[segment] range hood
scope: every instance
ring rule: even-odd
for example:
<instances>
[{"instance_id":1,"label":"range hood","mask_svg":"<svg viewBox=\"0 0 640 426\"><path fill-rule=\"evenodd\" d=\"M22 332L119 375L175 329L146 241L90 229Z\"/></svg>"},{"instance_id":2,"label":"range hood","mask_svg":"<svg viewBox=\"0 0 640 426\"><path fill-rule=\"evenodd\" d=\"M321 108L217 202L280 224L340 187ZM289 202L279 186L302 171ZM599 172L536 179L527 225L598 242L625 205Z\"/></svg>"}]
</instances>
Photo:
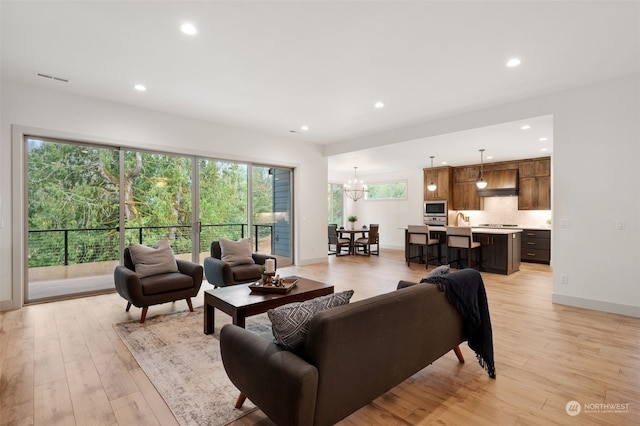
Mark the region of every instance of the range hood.
<instances>
[{"instance_id":1,"label":"range hood","mask_svg":"<svg viewBox=\"0 0 640 426\"><path fill-rule=\"evenodd\" d=\"M487 183L487 187L483 189L478 189L477 192L480 197L518 196L518 169L506 169L504 170L492 170L483 172L484 179Z\"/></svg>"}]
</instances>

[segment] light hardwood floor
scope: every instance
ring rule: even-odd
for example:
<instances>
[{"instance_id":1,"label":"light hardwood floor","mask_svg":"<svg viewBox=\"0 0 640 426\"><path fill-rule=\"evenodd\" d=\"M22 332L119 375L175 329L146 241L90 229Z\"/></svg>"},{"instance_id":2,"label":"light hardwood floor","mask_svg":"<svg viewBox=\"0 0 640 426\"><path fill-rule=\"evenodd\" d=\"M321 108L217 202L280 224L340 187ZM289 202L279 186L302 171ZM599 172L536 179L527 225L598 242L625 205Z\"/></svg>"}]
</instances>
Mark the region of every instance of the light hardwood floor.
<instances>
[{"instance_id":1,"label":"light hardwood floor","mask_svg":"<svg viewBox=\"0 0 640 426\"><path fill-rule=\"evenodd\" d=\"M461 365L451 352L342 421L342 425L546 425L552 424L609 425L640 425L640 319L551 304L552 283L551 270L546 265L523 264L520 272L507 276L484 273L493 327L497 380L489 379L466 344L461 347L467 362ZM19 310L0 313L0 425L177 425L176 421L162 399L113 330L112 324L138 318L141 310L124 311L126 302L115 293L29 306ZM418 281L426 273L423 265L406 266L401 251L383 249L379 257L331 256L328 264L283 268L278 271L286 276L294 274L334 284L337 291L355 289L353 301L392 291L400 279ZM235 426L272 424L259 410L235 422ZM186 303L182 301L149 308L149 316L187 309ZM573 399L581 404L582 412L574 417L568 415L564 407ZM605 407L597 404L620 404L618 413L605 412ZM201 293L193 305L203 305ZM205 283L202 291L212 287Z\"/></svg>"}]
</instances>

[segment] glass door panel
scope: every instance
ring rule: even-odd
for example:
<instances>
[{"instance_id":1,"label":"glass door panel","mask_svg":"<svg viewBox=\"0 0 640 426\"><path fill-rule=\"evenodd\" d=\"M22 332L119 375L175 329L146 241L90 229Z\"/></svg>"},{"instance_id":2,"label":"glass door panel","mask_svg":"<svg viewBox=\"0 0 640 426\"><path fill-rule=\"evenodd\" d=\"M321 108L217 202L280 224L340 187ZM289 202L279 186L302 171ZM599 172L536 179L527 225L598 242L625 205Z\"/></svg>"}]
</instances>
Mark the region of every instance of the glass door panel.
<instances>
[{"instance_id":1,"label":"glass door panel","mask_svg":"<svg viewBox=\"0 0 640 426\"><path fill-rule=\"evenodd\" d=\"M251 233L255 250L261 252L275 255L278 259L278 266L289 265L293 263L292 252L293 233L292 222L292 170L265 166L252 166L252 226Z\"/></svg>"},{"instance_id":2,"label":"glass door panel","mask_svg":"<svg viewBox=\"0 0 640 426\"><path fill-rule=\"evenodd\" d=\"M192 187L192 166L193 158L157 153L134 151L125 151L124 192L125 247L131 243L154 245L163 237L168 238L176 257L187 260L192 260L192 201L191 197Z\"/></svg>"},{"instance_id":3,"label":"glass door panel","mask_svg":"<svg viewBox=\"0 0 640 426\"><path fill-rule=\"evenodd\" d=\"M119 209L119 154L117 149L26 137L27 191L27 278L25 287L25 302L63 297L68 295L86 293L113 289L113 270L119 262L119 238L118 231Z\"/></svg>"},{"instance_id":4,"label":"glass door panel","mask_svg":"<svg viewBox=\"0 0 640 426\"><path fill-rule=\"evenodd\" d=\"M232 240L237 240L249 236L248 228L248 188L247 165L208 159L199 159L199 215L201 223L200 230L200 251L199 262L203 263L205 258L210 255L211 242L224 238Z\"/></svg>"}]
</instances>

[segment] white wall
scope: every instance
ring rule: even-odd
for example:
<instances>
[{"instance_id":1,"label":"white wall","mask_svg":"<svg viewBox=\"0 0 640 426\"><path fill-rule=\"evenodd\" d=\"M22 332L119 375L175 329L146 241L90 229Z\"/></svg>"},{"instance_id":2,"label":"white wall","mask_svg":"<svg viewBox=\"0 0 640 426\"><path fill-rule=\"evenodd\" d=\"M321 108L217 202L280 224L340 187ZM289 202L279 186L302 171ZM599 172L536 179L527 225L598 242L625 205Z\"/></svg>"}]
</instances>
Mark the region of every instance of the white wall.
<instances>
[{"instance_id":1,"label":"white wall","mask_svg":"<svg viewBox=\"0 0 640 426\"><path fill-rule=\"evenodd\" d=\"M366 148L549 114L554 115L554 149L552 165L552 243L554 279L554 302L640 317L640 179L640 76L636 74L624 78L538 97L437 120L420 123L401 129L387 131L331 145L324 149L328 155ZM616 221L624 221L625 230L616 230ZM568 276L568 284L560 284L562 274ZM406 205L413 210L411 199Z\"/></svg>"},{"instance_id":2,"label":"white wall","mask_svg":"<svg viewBox=\"0 0 640 426\"><path fill-rule=\"evenodd\" d=\"M257 162L295 168L294 208L295 256L297 265L326 261L326 222L327 198L316 194L326 194L327 162L318 146L288 137L281 137L135 108L120 104L82 97L2 80L0 135L0 196L2 200L0 214L4 225L0 230L0 310L20 306L22 285L21 252L17 246L21 244L23 231L22 210L23 196L19 178L14 180L12 161L18 169L23 169L19 161L23 144L19 140L20 131L27 129L39 135L57 136L109 144L147 148L233 160Z\"/></svg>"}]
</instances>

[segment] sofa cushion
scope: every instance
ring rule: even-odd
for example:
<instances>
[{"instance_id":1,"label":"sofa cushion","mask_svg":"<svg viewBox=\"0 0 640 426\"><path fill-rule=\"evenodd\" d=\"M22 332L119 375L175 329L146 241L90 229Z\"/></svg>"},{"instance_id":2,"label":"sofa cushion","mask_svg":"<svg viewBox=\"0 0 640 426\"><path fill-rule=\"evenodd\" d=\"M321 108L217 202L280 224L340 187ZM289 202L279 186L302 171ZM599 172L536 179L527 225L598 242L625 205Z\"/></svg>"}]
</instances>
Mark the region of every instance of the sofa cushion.
<instances>
[{"instance_id":1,"label":"sofa cushion","mask_svg":"<svg viewBox=\"0 0 640 426\"><path fill-rule=\"evenodd\" d=\"M262 269L261 265L255 264L244 264L235 266L232 270L233 278L235 282L245 282L253 280L259 280L262 276Z\"/></svg>"},{"instance_id":2,"label":"sofa cushion","mask_svg":"<svg viewBox=\"0 0 640 426\"><path fill-rule=\"evenodd\" d=\"M272 332L277 344L293 351L300 351L304 345L310 321L316 313L337 306L348 304L353 294L353 290L328 295L301 302L296 302L272 309L267 312L272 324Z\"/></svg>"},{"instance_id":3,"label":"sofa cushion","mask_svg":"<svg viewBox=\"0 0 640 426\"><path fill-rule=\"evenodd\" d=\"M219 241L221 249L221 260L231 266L246 264L251 264L255 263L252 254L251 242L249 238L245 238L238 241L234 241L222 238L220 238Z\"/></svg>"},{"instance_id":4,"label":"sofa cushion","mask_svg":"<svg viewBox=\"0 0 640 426\"><path fill-rule=\"evenodd\" d=\"M194 287L193 277L180 273L169 273L157 275L149 276L141 279L142 292L144 296L150 296L165 293L169 293L181 290L185 290Z\"/></svg>"},{"instance_id":5,"label":"sofa cushion","mask_svg":"<svg viewBox=\"0 0 640 426\"><path fill-rule=\"evenodd\" d=\"M138 244L130 244L129 249L136 273L140 274L143 277L167 273L178 272L178 268L169 242L167 238L163 238L155 245L151 247Z\"/></svg>"}]
</instances>

